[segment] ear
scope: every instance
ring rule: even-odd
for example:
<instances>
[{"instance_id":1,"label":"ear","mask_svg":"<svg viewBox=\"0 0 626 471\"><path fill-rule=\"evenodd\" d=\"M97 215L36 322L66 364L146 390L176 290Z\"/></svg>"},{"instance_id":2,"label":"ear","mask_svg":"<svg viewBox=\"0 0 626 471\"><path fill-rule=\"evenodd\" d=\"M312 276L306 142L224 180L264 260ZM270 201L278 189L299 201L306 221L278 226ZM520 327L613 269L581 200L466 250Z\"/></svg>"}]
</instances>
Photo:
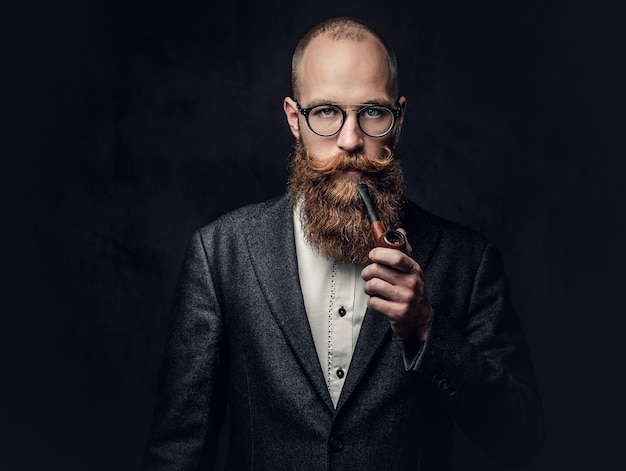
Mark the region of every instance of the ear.
<instances>
[{"instance_id":1,"label":"ear","mask_svg":"<svg viewBox=\"0 0 626 471\"><path fill-rule=\"evenodd\" d=\"M296 139L300 139L299 120L299 113L296 102L290 97L285 97L283 107L288 123L292 133Z\"/></svg>"},{"instance_id":2,"label":"ear","mask_svg":"<svg viewBox=\"0 0 626 471\"><path fill-rule=\"evenodd\" d=\"M402 111L402 113L398 119L398 124L396 133L399 135L401 130L405 115L407 106L407 102L406 97L402 96L398 99L398 104L400 108Z\"/></svg>"}]
</instances>

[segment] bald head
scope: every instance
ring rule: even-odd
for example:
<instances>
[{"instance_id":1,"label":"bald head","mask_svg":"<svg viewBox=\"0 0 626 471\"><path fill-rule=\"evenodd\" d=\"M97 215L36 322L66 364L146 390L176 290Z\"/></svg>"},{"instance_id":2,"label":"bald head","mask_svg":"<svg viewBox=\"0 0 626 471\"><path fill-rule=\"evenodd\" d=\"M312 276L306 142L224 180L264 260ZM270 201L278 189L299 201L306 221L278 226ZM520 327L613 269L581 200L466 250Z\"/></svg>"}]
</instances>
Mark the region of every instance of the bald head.
<instances>
[{"instance_id":1,"label":"bald head","mask_svg":"<svg viewBox=\"0 0 626 471\"><path fill-rule=\"evenodd\" d=\"M347 41L375 43L384 56L385 62L384 70L379 72L388 74L387 91L390 96L397 98L398 94L397 63L395 54L389 43L375 28L359 19L347 17L340 17L327 20L317 25L307 32L299 42L294 52L292 60L292 94L297 101L301 91L303 77L302 63L309 47L317 39L321 37L327 42L343 42Z\"/></svg>"}]
</instances>

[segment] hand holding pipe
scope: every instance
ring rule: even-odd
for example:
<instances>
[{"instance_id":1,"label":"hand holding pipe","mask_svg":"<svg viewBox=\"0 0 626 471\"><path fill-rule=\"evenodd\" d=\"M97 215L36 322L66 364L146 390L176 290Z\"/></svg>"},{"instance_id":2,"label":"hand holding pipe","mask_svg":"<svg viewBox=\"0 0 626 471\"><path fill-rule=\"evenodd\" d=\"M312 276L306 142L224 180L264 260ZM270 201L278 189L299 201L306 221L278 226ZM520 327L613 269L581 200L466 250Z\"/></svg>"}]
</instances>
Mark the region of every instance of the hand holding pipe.
<instances>
[{"instance_id":1,"label":"hand holding pipe","mask_svg":"<svg viewBox=\"0 0 626 471\"><path fill-rule=\"evenodd\" d=\"M358 184L357 190L365 206L370 225L371 230L375 240L375 245L378 247L393 248L405 252L406 250L406 239L403 233L397 230L385 230L384 226L380 220L375 206L368 189L367 185L363 184Z\"/></svg>"}]
</instances>

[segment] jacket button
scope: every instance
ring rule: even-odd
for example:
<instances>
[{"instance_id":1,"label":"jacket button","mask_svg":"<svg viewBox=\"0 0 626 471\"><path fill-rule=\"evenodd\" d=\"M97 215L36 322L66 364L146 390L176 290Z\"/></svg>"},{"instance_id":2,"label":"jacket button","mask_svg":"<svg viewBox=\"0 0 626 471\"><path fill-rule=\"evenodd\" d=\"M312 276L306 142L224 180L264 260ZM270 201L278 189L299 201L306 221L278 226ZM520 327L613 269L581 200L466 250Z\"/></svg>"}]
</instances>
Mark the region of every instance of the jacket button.
<instances>
[{"instance_id":1,"label":"jacket button","mask_svg":"<svg viewBox=\"0 0 626 471\"><path fill-rule=\"evenodd\" d=\"M331 449L336 452L340 451L343 447L343 443L340 439L335 436L334 436L330 438L329 444Z\"/></svg>"},{"instance_id":2,"label":"jacket button","mask_svg":"<svg viewBox=\"0 0 626 471\"><path fill-rule=\"evenodd\" d=\"M343 369L339 368L336 372L337 377L340 379L342 379L344 377L344 373L345 374Z\"/></svg>"},{"instance_id":3,"label":"jacket button","mask_svg":"<svg viewBox=\"0 0 626 471\"><path fill-rule=\"evenodd\" d=\"M343 306L339 308L338 312L341 317L344 317L346 314L346 310Z\"/></svg>"}]
</instances>

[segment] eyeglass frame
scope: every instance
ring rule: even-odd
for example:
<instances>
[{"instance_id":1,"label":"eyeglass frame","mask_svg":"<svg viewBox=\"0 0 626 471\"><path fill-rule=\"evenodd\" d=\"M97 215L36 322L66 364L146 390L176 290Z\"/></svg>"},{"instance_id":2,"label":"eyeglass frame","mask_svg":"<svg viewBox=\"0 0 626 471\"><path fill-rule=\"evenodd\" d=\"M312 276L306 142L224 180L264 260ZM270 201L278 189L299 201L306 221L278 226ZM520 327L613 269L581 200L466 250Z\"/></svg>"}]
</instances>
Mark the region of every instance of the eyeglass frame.
<instances>
[{"instance_id":1,"label":"eyeglass frame","mask_svg":"<svg viewBox=\"0 0 626 471\"><path fill-rule=\"evenodd\" d=\"M363 106L356 112L359 129L367 136L373 138L381 138L390 134L395 126L398 119L402 116L403 108L399 103L396 104L397 108L394 108L386 105L375 103L371 103L369 104L358 104ZM339 133L346 121L347 115L347 111L337 104L331 103L322 103L311 106L310 107L302 108L296 100L296 104L298 111L304 116L310 130L315 134L322 137L331 137ZM328 134L322 134L314 131L309 122L309 114L312 109L321 106L331 106L339 109L342 113L342 119L340 127L334 133ZM381 107L386 109L392 113L393 121L389 128L385 133L378 135L372 135L363 130L359 118L361 113L371 107Z\"/></svg>"}]
</instances>

